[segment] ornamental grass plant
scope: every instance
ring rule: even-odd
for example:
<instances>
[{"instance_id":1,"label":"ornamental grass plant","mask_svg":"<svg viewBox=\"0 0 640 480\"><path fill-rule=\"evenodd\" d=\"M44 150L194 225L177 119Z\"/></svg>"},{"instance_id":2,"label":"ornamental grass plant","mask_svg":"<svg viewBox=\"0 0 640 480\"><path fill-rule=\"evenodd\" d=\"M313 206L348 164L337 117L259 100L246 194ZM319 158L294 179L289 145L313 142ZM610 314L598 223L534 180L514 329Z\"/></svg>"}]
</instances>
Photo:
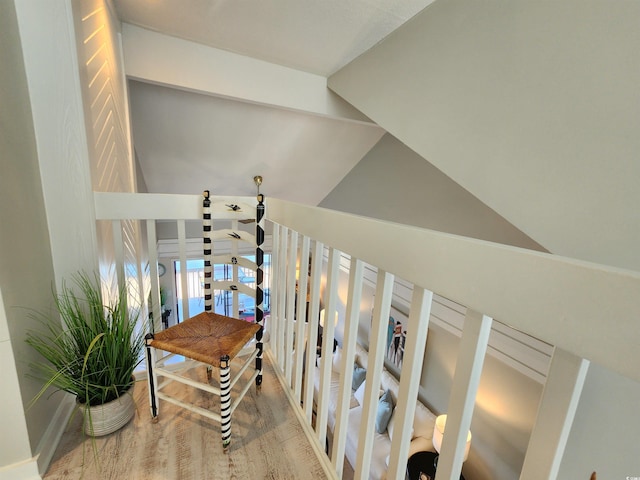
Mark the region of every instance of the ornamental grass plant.
<instances>
[{"instance_id":1,"label":"ornamental grass plant","mask_svg":"<svg viewBox=\"0 0 640 480\"><path fill-rule=\"evenodd\" d=\"M31 364L35 377L46 382L31 403L36 402L50 387L76 395L78 403L86 407L101 405L118 398L134 385L133 372L142 359L144 331L137 323L139 309L129 309L126 289L122 287L107 305L103 301L101 281L97 274L93 279L83 272L73 277L76 290L63 283L61 291L55 298L56 310L60 317L38 313L34 315L42 324L42 330L28 332L26 342L46 360Z\"/></svg>"}]
</instances>

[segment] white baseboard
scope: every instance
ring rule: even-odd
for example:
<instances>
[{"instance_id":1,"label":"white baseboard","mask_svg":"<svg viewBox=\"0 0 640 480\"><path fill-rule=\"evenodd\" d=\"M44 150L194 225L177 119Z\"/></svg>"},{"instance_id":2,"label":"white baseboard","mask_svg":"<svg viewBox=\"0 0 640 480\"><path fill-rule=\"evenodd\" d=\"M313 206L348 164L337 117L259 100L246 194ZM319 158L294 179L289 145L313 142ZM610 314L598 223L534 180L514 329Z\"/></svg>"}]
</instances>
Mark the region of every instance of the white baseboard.
<instances>
[{"instance_id":1,"label":"white baseboard","mask_svg":"<svg viewBox=\"0 0 640 480\"><path fill-rule=\"evenodd\" d=\"M71 414L75 406L75 398L70 395L66 395L60 403L39 444L35 455L31 458L25 461L5 466L0 469L0 480L40 480L46 471L59 443Z\"/></svg>"},{"instance_id":2,"label":"white baseboard","mask_svg":"<svg viewBox=\"0 0 640 480\"><path fill-rule=\"evenodd\" d=\"M0 468L0 480L41 480L41 477L38 471L37 458L35 457L25 461Z\"/></svg>"},{"instance_id":3,"label":"white baseboard","mask_svg":"<svg viewBox=\"0 0 640 480\"><path fill-rule=\"evenodd\" d=\"M47 470L66 427L70 417L75 407L75 397L66 394L57 409L42 438L37 448L36 457L37 465L37 469L42 475Z\"/></svg>"}]
</instances>

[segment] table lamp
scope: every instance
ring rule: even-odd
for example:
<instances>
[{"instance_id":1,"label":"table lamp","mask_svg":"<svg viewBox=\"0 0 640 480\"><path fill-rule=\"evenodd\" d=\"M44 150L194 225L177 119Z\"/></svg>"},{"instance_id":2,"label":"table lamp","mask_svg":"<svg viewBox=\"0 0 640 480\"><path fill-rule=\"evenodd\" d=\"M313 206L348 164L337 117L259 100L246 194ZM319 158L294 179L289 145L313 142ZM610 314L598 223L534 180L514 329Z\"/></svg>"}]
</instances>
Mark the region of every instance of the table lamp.
<instances>
[{"instance_id":1,"label":"table lamp","mask_svg":"<svg viewBox=\"0 0 640 480\"><path fill-rule=\"evenodd\" d=\"M325 318L325 309L322 309L320 312L320 316L319 323L320 327L324 328ZM336 310L334 320L334 326L337 326L338 322L338 313Z\"/></svg>"},{"instance_id":2,"label":"table lamp","mask_svg":"<svg viewBox=\"0 0 640 480\"><path fill-rule=\"evenodd\" d=\"M436 451L439 455L441 449L445 428L447 417L446 413L437 417L435 423L433 437L433 444ZM467 435L466 444L463 460L463 462L466 461L469 453L471 440L472 436L470 430ZM437 456L433 464L437 464Z\"/></svg>"}]
</instances>

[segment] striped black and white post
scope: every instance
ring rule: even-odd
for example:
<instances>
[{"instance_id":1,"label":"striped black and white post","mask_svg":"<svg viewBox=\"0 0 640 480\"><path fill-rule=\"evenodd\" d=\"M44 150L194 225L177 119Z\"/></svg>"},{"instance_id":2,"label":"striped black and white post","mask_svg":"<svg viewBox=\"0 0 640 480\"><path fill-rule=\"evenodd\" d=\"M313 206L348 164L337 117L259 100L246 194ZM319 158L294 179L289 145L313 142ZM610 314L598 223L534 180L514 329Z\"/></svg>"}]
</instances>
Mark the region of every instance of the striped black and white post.
<instances>
[{"instance_id":1,"label":"striped black and white post","mask_svg":"<svg viewBox=\"0 0 640 480\"><path fill-rule=\"evenodd\" d=\"M157 398L157 376L155 370L156 360L155 349L151 345L154 338L153 333L148 333L145 337L146 361L147 371L148 389L152 421L156 423L159 413Z\"/></svg>"},{"instance_id":2,"label":"striped black and white post","mask_svg":"<svg viewBox=\"0 0 640 480\"><path fill-rule=\"evenodd\" d=\"M265 212L264 195L260 194L258 185L256 220L256 241L257 245L256 252L256 277L255 322L259 324L260 328L256 334L256 348L259 350L256 358L256 369L258 372L256 379L256 385L260 387L262 380L262 365L263 343L262 341L264 328L264 319L263 302L264 298L263 283L263 265L264 257L263 246L265 233L264 232L264 216Z\"/></svg>"},{"instance_id":3,"label":"striped black and white post","mask_svg":"<svg viewBox=\"0 0 640 480\"><path fill-rule=\"evenodd\" d=\"M231 397L230 368L230 357L227 355L223 355L220 359L220 374L221 422L221 428L223 449L225 449L229 446L231 439Z\"/></svg>"},{"instance_id":4,"label":"striped black and white post","mask_svg":"<svg viewBox=\"0 0 640 480\"><path fill-rule=\"evenodd\" d=\"M203 242L204 264L204 306L205 312L212 312L213 308L212 283L212 274L213 270L211 262L212 258L212 236L211 203L209 190L205 190L203 194Z\"/></svg>"}]
</instances>

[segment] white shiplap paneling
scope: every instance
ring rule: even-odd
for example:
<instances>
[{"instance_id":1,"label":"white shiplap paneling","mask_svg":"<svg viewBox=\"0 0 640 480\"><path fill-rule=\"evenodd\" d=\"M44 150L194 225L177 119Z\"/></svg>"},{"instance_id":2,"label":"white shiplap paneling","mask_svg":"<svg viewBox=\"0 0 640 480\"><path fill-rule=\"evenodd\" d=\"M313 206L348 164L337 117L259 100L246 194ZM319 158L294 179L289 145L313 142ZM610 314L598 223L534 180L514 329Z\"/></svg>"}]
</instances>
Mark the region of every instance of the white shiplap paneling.
<instances>
[{"instance_id":1,"label":"white shiplap paneling","mask_svg":"<svg viewBox=\"0 0 640 480\"><path fill-rule=\"evenodd\" d=\"M120 37L118 30L119 22L109 2L105 0L78 1L75 13L76 41L78 50L81 86L84 100L85 118L91 165L93 191L116 192L134 192L136 183L130 136L126 83L124 79ZM134 221L124 221L122 225L122 264L116 269L113 231L109 224L98 222L97 229L100 254L100 272L110 289L127 284L133 302L144 305L147 293L143 287L146 283L141 276L145 270L146 257L142 242L140 224ZM125 272L123 278L117 279L117 271Z\"/></svg>"}]
</instances>

